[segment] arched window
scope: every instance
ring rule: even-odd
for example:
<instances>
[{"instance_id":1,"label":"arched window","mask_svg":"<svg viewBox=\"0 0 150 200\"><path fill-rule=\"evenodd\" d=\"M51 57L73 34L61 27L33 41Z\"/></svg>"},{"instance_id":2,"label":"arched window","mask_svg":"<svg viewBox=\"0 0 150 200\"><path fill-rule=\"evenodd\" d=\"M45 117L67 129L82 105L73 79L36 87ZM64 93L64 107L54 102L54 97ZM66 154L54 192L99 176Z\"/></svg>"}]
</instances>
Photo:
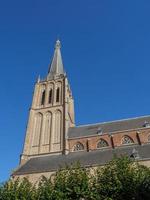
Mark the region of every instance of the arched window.
<instances>
[{"instance_id":1,"label":"arched window","mask_svg":"<svg viewBox=\"0 0 150 200\"><path fill-rule=\"evenodd\" d=\"M57 88L56 93L56 102L59 102L60 98L60 88Z\"/></svg>"},{"instance_id":2,"label":"arched window","mask_svg":"<svg viewBox=\"0 0 150 200\"><path fill-rule=\"evenodd\" d=\"M39 146L40 140L41 131L42 125L43 115L40 113L36 113L38 114L35 114L33 126L33 137L32 146Z\"/></svg>"},{"instance_id":3,"label":"arched window","mask_svg":"<svg viewBox=\"0 0 150 200\"><path fill-rule=\"evenodd\" d=\"M57 110L54 114L54 120L55 118L54 122L54 126L55 134L52 136L54 137L53 140L54 144L58 144L56 146L60 148L61 141L61 137L62 123L62 114L60 110Z\"/></svg>"},{"instance_id":4,"label":"arched window","mask_svg":"<svg viewBox=\"0 0 150 200\"><path fill-rule=\"evenodd\" d=\"M84 150L84 145L82 143L78 142L78 143L74 145L73 150L74 151L80 151Z\"/></svg>"},{"instance_id":5,"label":"arched window","mask_svg":"<svg viewBox=\"0 0 150 200\"><path fill-rule=\"evenodd\" d=\"M41 104L42 105L44 105L45 101L45 89L42 93Z\"/></svg>"},{"instance_id":6,"label":"arched window","mask_svg":"<svg viewBox=\"0 0 150 200\"><path fill-rule=\"evenodd\" d=\"M133 139L132 138L128 136L124 136L122 139L122 144L130 144L134 143Z\"/></svg>"},{"instance_id":7,"label":"arched window","mask_svg":"<svg viewBox=\"0 0 150 200\"><path fill-rule=\"evenodd\" d=\"M101 138L97 144L97 148L103 148L108 146L108 144L106 140L102 139Z\"/></svg>"},{"instance_id":8,"label":"arched window","mask_svg":"<svg viewBox=\"0 0 150 200\"><path fill-rule=\"evenodd\" d=\"M43 125L42 138L42 145L46 145L50 143L51 130L52 118L52 113L51 112L47 112L44 117L43 121Z\"/></svg>"},{"instance_id":9,"label":"arched window","mask_svg":"<svg viewBox=\"0 0 150 200\"><path fill-rule=\"evenodd\" d=\"M52 102L52 89L51 88L49 92L49 96L48 103L51 104Z\"/></svg>"}]
</instances>

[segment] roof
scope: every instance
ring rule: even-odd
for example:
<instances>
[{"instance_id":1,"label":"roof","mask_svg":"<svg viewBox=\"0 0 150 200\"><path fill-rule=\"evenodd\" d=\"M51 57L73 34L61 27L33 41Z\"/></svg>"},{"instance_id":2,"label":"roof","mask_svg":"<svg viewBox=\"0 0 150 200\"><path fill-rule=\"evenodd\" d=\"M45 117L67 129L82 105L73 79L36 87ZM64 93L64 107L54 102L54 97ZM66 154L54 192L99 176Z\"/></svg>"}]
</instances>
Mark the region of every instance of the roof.
<instances>
[{"instance_id":1,"label":"roof","mask_svg":"<svg viewBox=\"0 0 150 200\"><path fill-rule=\"evenodd\" d=\"M38 173L54 171L58 170L60 167L64 168L66 164L68 165L78 161L80 162L82 166L88 167L92 166L103 165L110 161L114 156L125 155L132 156L133 152L137 151L139 156L139 159L142 160L150 159L150 144L147 144L143 145L133 145L121 147L113 149L108 149L98 150L90 152L83 152L70 153L67 155L52 155L32 158L12 174L15 175L20 175L25 174Z\"/></svg>"},{"instance_id":2,"label":"roof","mask_svg":"<svg viewBox=\"0 0 150 200\"><path fill-rule=\"evenodd\" d=\"M55 45L55 49L53 58L50 66L48 74L47 79L51 79L52 77L56 75L60 75L65 73L64 70L62 59L61 54L61 50L60 52L61 45L59 40L57 40Z\"/></svg>"},{"instance_id":3,"label":"roof","mask_svg":"<svg viewBox=\"0 0 150 200\"><path fill-rule=\"evenodd\" d=\"M68 136L71 140L71 138L86 137L94 135L97 135L98 130L101 130L103 134L106 133L110 133L127 130L142 128L144 128L144 126L145 122L150 123L150 116L145 116L141 117L122 120L120 120L109 122L100 123L88 125L82 126L73 127L69 129Z\"/></svg>"}]
</instances>

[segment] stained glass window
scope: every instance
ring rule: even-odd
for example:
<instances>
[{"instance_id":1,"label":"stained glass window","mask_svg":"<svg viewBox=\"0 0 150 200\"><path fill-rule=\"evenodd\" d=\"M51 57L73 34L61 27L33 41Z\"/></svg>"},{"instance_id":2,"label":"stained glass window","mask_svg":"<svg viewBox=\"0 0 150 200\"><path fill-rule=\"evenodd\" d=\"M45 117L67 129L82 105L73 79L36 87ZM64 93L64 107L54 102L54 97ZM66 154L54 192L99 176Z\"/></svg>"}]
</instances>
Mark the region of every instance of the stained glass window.
<instances>
[{"instance_id":1,"label":"stained glass window","mask_svg":"<svg viewBox=\"0 0 150 200\"><path fill-rule=\"evenodd\" d=\"M122 144L130 144L134 143L133 139L128 136L124 136L122 139Z\"/></svg>"},{"instance_id":2,"label":"stained glass window","mask_svg":"<svg viewBox=\"0 0 150 200\"><path fill-rule=\"evenodd\" d=\"M80 151L84 150L84 145L81 143L79 142L74 146L73 151Z\"/></svg>"},{"instance_id":3,"label":"stained glass window","mask_svg":"<svg viewBox=\"0 0 150 200\"><path fill-rule=\"evenodd\" d=\"M99 139L101 140L97 143L97 148L101 148L109 146L108 145L107 141L103 139Z\"/></svg>"}]
</instances>

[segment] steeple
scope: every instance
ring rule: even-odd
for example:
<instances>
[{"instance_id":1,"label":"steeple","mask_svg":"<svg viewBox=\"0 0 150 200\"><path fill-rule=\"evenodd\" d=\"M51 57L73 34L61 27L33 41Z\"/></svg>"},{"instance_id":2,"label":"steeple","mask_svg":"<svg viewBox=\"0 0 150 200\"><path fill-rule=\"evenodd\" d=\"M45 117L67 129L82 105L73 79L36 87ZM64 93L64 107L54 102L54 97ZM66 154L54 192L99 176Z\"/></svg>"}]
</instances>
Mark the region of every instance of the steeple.
<instances>
[{"instance_id":1,"label":"steeple","mask_svg":"<svg viewBox=\"0 0 150 200\"><path fill-rule=\"evenodd\" d=\"M68 145L68 128L75 126L74 119L74 103L71 90L69 84L68 80L65 74L62 61L60 49L60 42L58 39L56 42L54 54L46 80L40 82L40 76L35 85L35 87L32 104L30 111L28 124L26 134L26 136L23 153L21 157L21 163L26 162L26 160L30 159L30 156L43 156L49 154L61 154L68 153L69 146Z\"/></svg>"},{"instance_id":2,"label":"steeple","mask_svg":"<svg viewBox=\"0 0 150 200\"><path fill-rule=\"evenodd\" d=\"M53 58L51 63L49 69L47 77L48 80L56 76L58 76L62 74L66 74L65 73L62 60L60 48L61 48L61 44L59 40L57 40L55 45L55 49Z\"/></svg>"}]
</instances>

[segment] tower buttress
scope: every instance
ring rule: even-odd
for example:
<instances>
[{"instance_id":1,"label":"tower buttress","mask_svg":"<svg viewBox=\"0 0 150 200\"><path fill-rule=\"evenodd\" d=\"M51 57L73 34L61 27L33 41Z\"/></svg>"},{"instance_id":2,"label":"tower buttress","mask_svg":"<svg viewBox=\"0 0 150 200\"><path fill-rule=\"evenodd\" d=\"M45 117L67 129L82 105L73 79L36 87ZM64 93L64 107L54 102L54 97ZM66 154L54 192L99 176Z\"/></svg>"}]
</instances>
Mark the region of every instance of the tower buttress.
<instances>
[{"instance_id":1,"label":"tower buttress","mask_svg":"<svg viewBox=\"0 0 150 200\"><path fill-rule=\"evenodd\" d=\"M69 127L75 126L74 117L74 102L72 94L65 71L64 70L61 54L60 48L61 48L60 42L58 39L56 42L54 54L47 76L45 80L40 80L40 77L35 85L35 86L32 104L29 114L29 116L25 139L23 152L21 156L21 164L22 164L32 157L36 156L40 156L50 154L62 154L68 152L68 141L67 143L68 135L68 131Z\"/></svg>"}]
</instances>

